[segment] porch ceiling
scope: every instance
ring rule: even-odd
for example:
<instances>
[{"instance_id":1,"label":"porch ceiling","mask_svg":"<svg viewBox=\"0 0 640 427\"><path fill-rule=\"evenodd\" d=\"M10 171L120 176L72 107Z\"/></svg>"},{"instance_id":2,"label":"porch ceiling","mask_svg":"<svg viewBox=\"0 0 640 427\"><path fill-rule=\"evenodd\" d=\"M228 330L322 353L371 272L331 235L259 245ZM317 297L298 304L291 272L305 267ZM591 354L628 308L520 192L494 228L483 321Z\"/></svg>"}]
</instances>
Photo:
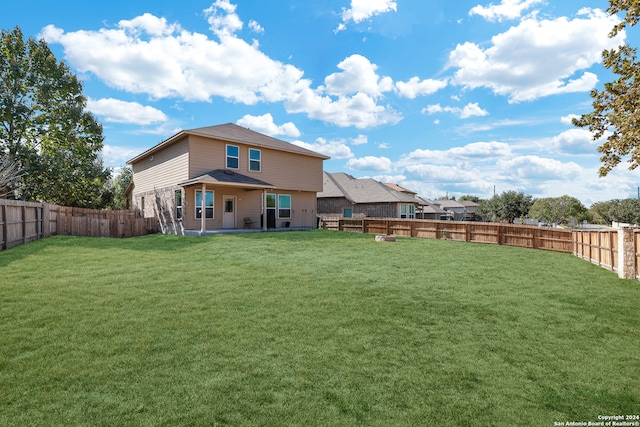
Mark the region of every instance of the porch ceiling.
<instances>
[{"instance_id":1,"label":"porch ceiling","mask_svg":"<svg viewBox=\"0 0 640 427\"><path fill-rule=\"evenodd\" d=\"M225 169L218 169L189 180L177 184L182 187L200 184L221 185L238 187L243 188L252 188L256 189L275 188L272 184Z\"/></svg>"}]
</instances>

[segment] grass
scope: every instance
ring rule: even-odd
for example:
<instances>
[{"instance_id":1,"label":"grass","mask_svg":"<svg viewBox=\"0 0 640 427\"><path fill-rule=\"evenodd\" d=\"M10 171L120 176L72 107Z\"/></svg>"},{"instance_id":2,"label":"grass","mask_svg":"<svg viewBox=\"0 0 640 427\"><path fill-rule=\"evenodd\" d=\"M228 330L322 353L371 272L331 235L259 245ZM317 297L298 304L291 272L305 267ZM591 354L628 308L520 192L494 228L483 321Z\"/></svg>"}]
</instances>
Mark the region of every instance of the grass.
<instances>
[{"instance_id":1,"label":"grass","mask_svg":"<svg viewBox=\"0 0 640 427\"><path fill-rule=\"evenodd\" d=\"M120 240L56 236L0 253L0 426L63 425L67 426L362 425L552 426L555 422L598 421L598 415L638 414L640 406L640 352L640 286L570 255L515 248L444 241L401 239L395 243L375 242L372 235L319 231L268 233L191 238L156 235Z\"/></svg>"}]
</instances>

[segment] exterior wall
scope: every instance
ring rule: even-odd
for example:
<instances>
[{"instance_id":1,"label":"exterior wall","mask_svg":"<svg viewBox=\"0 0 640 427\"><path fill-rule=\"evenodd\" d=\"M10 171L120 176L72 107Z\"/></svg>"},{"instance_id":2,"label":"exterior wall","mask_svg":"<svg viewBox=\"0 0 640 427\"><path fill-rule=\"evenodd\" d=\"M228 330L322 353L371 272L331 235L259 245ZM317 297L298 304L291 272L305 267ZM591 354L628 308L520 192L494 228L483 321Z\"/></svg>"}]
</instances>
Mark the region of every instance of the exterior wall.
<instances>
[{"instance_id":1,"label":"exterior wall","mask_svg":"<svg viewBox=\"0 0 640 427\"><path fill-rule=\"evenodd\" d=\"M187 138L185 138L155 153L151 156L144 158L132 165L134 188L132 194L134 207L140 208L140 204L136 204L142 194L151 192L155 189L160 189L173 186L179 182L184 181L188 179L188 163L189 155Z\"/></svg>"},{"instance_id":2,"label":"exterior wall","mask_svg":"<svg viewBox=\"0 0 640 427\"><path fill-rule=\"evenodd\" d=\"M245 227L252 228L262 228L263 201L263 190L250 190L218 186L207 186L206 191L214 191L214 218L205 220L206 229L218 229L223 228L224 196L236 196L236 203L235 228L245 228L244 218L248 218L251 222ZM303 227L316 228L316 193L281 190L268 190L268 194L291 195L291 218L279 218L276 209L276 228L282 227L284 222L288 222L290 227ZM201 228L201 219L196 217L195 192L202 189L201 184L184 188L183 217L185 229L197 230Z\"/></svg>"},{"instance_id":3,"label":"exterior wall","mask_svg":"<svg viewBox=\"0 0 640 427\"><path fill-rule=\"evenodd\" d=\"M337 215L342 216L344 208L353 208L353 216L360 217L395 218L399 217L399 203L368 203L354 204L344 198L318 198L318 211L319 215Z\"/></svg>"},{"instance_id":4,"label":"exterior wall","mask_svg":"<svg viewBox=\"0 0 640 427\"><path fill-rule=\"evenodd\" d=\"M229 143L224 141L189 135L189 149L191 154L189 164L189 178L194 178L213 170L226 168L226 144L239 146L239 168L234 170L241 174L269 183L282 190L322 192L323 186L323 159L315 157L308 156L239 143ZM249 148L259 149L261 153L261 172L249 171Z\"/></svg>"},{"instance_id":5,"label":"exterior wall","mask_svg":"<svg viewBox=\"0 0 640 427\"><path fill-rule=\"evenodd\" d=\"M330 197L325 198L318 198L317 202L318 210L318 215L337 215L342 216L344 208L354 208L356 204L354 204L343 197L337 198L339 197Z\"/></svg>"},{"instance_id":6,"label":"exterior wall","mask_svg":"<svg viewBox=\"0 0 640 427\"><path fill-rule=\"evenodd\" d=\"M166 212L169 209L175 210L175 191L182 189L180 187L174 185L156 189L150 191L142 192L138 192L133 195L132 200L133 205L138 209L140 209L144 218L158 217L158 213L161 209L165 217L169 220L170 214ZM142 200L144 197L144 204Z\"/></svg>"}]
</instances>

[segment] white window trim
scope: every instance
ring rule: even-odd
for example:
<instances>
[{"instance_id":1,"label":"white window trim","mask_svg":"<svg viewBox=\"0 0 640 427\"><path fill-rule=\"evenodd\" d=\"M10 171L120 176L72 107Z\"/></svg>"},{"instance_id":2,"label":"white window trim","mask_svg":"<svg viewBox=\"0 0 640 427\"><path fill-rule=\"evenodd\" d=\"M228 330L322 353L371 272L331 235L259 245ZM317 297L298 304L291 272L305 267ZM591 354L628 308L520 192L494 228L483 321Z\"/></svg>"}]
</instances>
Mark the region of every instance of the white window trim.
<instances>
[{"instance_id":1,"label":"white window trim","mask_svg":"<svg viewBox=\"0 0 640 427\"><path fill-rule=\"evenodd\" d=\"M261 166L262 162L261 150L259 149L253 148L249 148L248 163L248 170L251 172L261 172L262 168ZM251 152L256 150L259 154L259 159L257 160L251 158ZM251 164L252 160L254 162L258 162L258 166L259 166L258 170L255 170L251 169Z\"/></svg>"},{"instance_id":2,"label":"white window trim","mask_svg":"<svg viewBox=\"0 0 640 427\"><path fill-rule=\"evenodd\" d=\"M210 220L215 219L215 190L205 190L204 199L206 204L206 193L211 192L212 194L213 206L205 206L205 210L204 214L206 220ZM202 219L197 216L197 212L201 207L201 205L197 203L197 193L203 191L200 189L194 189L194 206L195 204L194 212L194 218L198 220ZM212 212L212 217L210 218L206 216L206 210L211 208Z\"/></svg>"},{"instance_id":3,"label":"white window trim","mask_svg":"<svg viewBox=\"0 0 640 427\"><path fill-rule=\"evenodd\" d=\"M277 211L277 218L280 219L291 219L292 217L292 196L289 194L277 194L276 202L277 206L276 205ZM289 211L289 216L287 217L281 217L280 214L280 209L281 211L280 204L280 197L282 196L289 197L289 207L283 209L288 209Z\"/></svg>"},{"instance_id":4,"label":"white window trim","mask_svg":"<svg viewBox=\"0 0 640 427\"><path fill-rule=\"evenodd\" d=\"M226 144L225 149L225 168L227 169L231 169L238 170L240 166L240 147L232 144ZM238 156L237 157L228 155L228 149L229 147L233 147L237 148L238 152ZM237 160L238 167L234 168L228 166L228 161L231 157Z\"/></svg>"}]
</instances>

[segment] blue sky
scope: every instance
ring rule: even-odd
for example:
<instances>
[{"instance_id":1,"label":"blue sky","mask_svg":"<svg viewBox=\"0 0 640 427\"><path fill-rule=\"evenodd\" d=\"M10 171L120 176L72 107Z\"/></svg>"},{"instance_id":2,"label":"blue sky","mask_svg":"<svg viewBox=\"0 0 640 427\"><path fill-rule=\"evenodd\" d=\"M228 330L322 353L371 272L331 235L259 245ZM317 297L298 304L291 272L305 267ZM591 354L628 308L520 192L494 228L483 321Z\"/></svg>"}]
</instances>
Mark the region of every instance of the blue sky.
<instances>
[{"instance_id":1,"label":"blue sky","mask_svg":"<svg viewBox=\"0 0 640 427\"><path fill-rule=\"evenodd\" d=\"M637 196L640 176L622 164L605 178L598 178L599 156L588 132L571 125L571 117L591 111L590 91L613 78L601 65L601 51L626 41L638 47L637 28L631 28L613 40L606 36L618 18L606 15L607 1L585 0L333 0L317 1L299 0L113 1L107 2L32 0L28 9L20 2L3 3L0 27L8 30L20 25L25 35L46 39L53 51L83 80L89 108L104 126L105 146L103 154L106 165L115 167L181 130L232 122L330 156L324 170L397 183L430 198L470 194L485 198L513 189L538 197L575 196L588 206L594 202Z\"/></svg>"}]
</instances>

